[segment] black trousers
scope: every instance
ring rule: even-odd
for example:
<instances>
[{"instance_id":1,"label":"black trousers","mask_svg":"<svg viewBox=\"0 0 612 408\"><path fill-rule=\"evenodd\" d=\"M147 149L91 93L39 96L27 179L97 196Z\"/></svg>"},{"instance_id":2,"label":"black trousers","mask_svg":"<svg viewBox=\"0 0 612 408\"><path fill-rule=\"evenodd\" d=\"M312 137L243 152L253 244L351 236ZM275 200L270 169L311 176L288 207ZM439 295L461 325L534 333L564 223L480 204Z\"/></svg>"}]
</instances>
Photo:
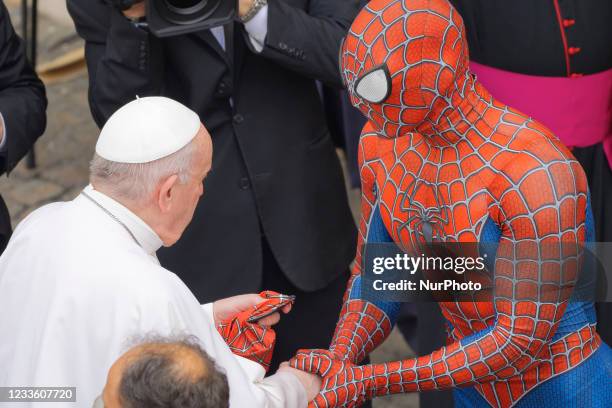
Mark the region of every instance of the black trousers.
<instances>
[{"instance_id":1,"label":"black trousers","mask_svg":"<svg viewBox=\"0 0 612 408\"><path fill-rule=\"evenodd\" d=\"M266 239L262 237L263 263L263 271L262 290L270 290L289 295L296 295L296 300L294 306L289 314L281 316L281 320L274 328L277 335L277 340L269 373L275 372L279 364L290 359L300 348L328 348L334 332L342 304L342 299L349 276L348 270L324 289L313 292L305 292L300 290L292 284L282 272L271 251Z\"/></svg>"},{"instance_id":2,"label":"black trousers","mask_svg":"<svg viewBox=\"0 0 612 408\"><path fill-rule=\"evenodd\" d=\"M290 313L281 317L281 321L274 327L277 335L275 348L269 373L274 373L282 362L287 361L296 354L298 349L327 349L330 345L342 305L342 300L350 274L348 270L322 290L311 292L304 292L295 287L282 272L271 251L266 239L262 236L263 266L263 273L262 290L273 290L284 294L296 296L296 300ZM372 408L371 402L367 401L360 408ZM370 358L366 358L361 364L368 364Z\"/></svg>"}]
</instances>

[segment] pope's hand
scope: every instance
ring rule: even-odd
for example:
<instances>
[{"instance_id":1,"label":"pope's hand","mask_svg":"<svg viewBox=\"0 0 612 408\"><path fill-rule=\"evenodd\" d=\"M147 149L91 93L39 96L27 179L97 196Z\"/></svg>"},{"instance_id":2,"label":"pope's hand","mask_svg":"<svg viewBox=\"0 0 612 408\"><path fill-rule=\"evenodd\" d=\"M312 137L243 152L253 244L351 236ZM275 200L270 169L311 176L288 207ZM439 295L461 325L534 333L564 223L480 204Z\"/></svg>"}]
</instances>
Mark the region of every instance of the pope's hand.
<instances>
[{"instance_id":1,"label":"pope's hand","mask_svg":"<svg viewBox=\"0 0 612 408\"><path fill-rule=\"evenodd\" d=\"M216 325L231 319L238 314L249 309L253 308L258 304L267 300L268 300L256 294L247 294L245 295L240 295L219 300L213 303L213 311L215 323ZM258 324L265 326L270 326L274 325L280 321L280 314L277 312L258 321ZM291 309L291 304L289 304L281 309L286 315Z\"/></svg>"},{"instance_id":2,"label":"pope's hand","mask_svg":"<svg viewBox=\"0 0 612 408\"><path fill-rule=\"evenodd\" d=\"M322 378L316 375L290 367L288 363L284 362L279 366L278 372L287 372L295 375L304 387L305 388L308 401L313 400L319 393L321 389L322 383Z\"/></svg>"}]
</instances>

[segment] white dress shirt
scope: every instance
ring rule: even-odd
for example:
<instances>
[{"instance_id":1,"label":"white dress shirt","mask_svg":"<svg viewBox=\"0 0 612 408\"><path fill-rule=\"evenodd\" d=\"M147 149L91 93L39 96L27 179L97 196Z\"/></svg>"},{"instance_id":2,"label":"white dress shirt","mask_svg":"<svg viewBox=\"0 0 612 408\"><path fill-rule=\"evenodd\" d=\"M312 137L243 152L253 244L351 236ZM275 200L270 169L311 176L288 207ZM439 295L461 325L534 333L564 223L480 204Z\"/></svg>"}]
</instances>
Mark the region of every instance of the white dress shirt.
<instances>
[{"instance_id":1,"label":"white dress shirt","mask_svg":"<svg viewBox=\"0 0 612 408\"><path fill-rule=\"evenodd\" d=\"M244 24L252 45L256 52L261 52L264 46L265 38L267 34L268 14L268 6L264 5L249 21ZM226 49L224 31L223 26L211 28L212 33L224 50Z\"/></svg>"}]
</instances>

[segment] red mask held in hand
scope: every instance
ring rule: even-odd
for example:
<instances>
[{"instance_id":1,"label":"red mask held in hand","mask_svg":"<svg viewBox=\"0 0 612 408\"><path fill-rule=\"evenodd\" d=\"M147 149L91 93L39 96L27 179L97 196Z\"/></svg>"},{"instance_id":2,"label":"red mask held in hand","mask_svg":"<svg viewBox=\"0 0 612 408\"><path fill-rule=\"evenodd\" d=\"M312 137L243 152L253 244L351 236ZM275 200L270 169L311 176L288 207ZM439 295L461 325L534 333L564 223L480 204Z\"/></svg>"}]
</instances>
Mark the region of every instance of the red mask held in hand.
<instances>
[{"instance_id":1,"label":"red mask held in hand","mask_svg":"<svg viewBox=\"0 0 612 408\"><path fill-rule=\"evenodd\" d=\"M295 296L284 295L271 291L265 291L260 293L261 298L267 299L252 308L244 311L238 314L231 319L218 324L217 329L228 345L233 353L258 363L263 366L267 373L272 357L275 344L276 334L272 327L260 325L258 322L262 319L278 311L288 305L294 302Z\"/></svg>"}]
</instances>

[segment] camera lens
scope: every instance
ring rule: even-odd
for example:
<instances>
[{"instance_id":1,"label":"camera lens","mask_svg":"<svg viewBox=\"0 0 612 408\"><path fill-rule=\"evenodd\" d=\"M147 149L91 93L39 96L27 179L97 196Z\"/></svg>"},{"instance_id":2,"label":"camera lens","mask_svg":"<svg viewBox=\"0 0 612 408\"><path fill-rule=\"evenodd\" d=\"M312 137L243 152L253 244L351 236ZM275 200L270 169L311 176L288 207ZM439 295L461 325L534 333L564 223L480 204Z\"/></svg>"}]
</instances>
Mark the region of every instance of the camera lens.
<instances>
[{"instance_id":1,"label":"camera lens","mask_svg":"<svg viewBox=\"0 0 612 408\"><path fill-rule=\"evenodd\" d=\"M174 7L179 8L189 8L201 3L202 0L167 0L168 4L169 4Z\"/></svg>"},{"instance_id":2,"label":"camera lens","mask_svg":"<svg viewBox=\"0 0 612 408\"><path fill-rule=\"evenodd\" d=\"M166 3L169 9L177 13L182 14L187 14L196 12L202 9L206 4L208 0L165 0Z\"/></svg>"}]
</instances>

